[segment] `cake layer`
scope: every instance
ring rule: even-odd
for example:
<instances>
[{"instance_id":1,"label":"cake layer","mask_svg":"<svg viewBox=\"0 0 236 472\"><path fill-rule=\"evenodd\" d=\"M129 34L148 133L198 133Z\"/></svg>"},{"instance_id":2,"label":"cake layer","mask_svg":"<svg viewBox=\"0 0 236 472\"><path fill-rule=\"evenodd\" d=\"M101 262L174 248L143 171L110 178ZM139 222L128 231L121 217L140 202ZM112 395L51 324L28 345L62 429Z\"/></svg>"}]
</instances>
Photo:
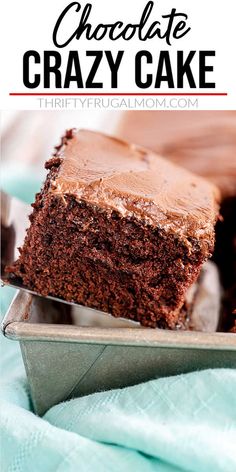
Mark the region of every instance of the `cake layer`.
<instances>
[{"instance_id":1,"label":"cake layer","mask_svg":"<svg viewBox=\"0 0 236 472\"><path fill-rule=\"evenodd\" d=\"M104 210L100 211L84 203L78 203L71 197L65 197L67 205L60 199L50 195L50 197L43 195L47 200L42 209L42 194L37 200L31 226L25 246L22 251L17 270L25 285L43 295L53 295L111 313L115 316L127 317L141 322L145 325L174 327L178 322L178 313L183 304L186 287L197 278L204 255L199 246L198 240L192 240L192 251L190 256L188 247L165 233L147 226L143 227L139 221L123 219L115 212L109 217Z\"/></svg>"}]
</instances>

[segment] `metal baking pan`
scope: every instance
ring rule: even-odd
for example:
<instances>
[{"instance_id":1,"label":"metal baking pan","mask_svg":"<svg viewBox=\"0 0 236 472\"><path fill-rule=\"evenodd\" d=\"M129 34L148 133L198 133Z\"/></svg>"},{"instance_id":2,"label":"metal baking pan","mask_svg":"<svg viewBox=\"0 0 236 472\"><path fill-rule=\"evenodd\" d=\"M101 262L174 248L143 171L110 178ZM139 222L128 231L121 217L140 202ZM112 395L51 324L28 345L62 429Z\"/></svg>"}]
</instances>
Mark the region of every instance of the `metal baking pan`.
<instances>
[{"instance_id":1,"label":"metal baking pan","mask_svg":"<svg viewBox=\"0 0 236 472\"><path fill-rule=\"evenodd\" d=\"M96 311L95 318L101 326L94 326L93 320L89 323L88 309L86 309L86 323L84 323L82 306L77 308L77 313L73 314L70 306L20 291L14 299L3 322L3 331L6 337L19 341L31 391L33 404L36 413L42 415L52 406L65 400L99 391L133 385L154 378L214 367L225 367L236 368L236 338L234 334L217 332L213 333L190 331L172 331L144 328L121 321L119 325L115 319L114 327L107 328L101 314L98 318ZM92 318L94 310L90 310ZM108 315L104 315L106 320Z\"/></svg>"}]
</instances>

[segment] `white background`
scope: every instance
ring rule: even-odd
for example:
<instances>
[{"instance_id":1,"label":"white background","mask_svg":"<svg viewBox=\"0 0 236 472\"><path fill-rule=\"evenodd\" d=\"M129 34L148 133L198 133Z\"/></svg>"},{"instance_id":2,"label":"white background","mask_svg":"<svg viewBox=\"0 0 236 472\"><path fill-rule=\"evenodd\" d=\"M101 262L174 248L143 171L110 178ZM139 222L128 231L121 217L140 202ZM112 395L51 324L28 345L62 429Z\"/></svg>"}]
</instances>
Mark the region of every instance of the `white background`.
<instances>
[{"instance_id":1,"label":"white background","mask_svg":"<svg viewBox=\"0 0 236 472\"><path fill-rule=\"evenodd\" d=\"M161 15L169 13L172 7L188 14L191 31L183 38L178 40L169 48L163 40L154 39L144 42L134 39L128 41L120 40L111 42L108 38L100 41L73 40L71 44L63 49L56 49L52 40L52 32L58 16L70 1L60 0L37 1L33 0L23 0L15 2L4 2L3 19L1 29L2 58L1 79L1 109L39 109L39 101L34 97L9 97L9 92L34 92L43 91L43 86L30 90L25 88L22 79L22 60L24 52L31 49L41 52L45 50L58 50L62 55L65 64L69 50L79 50L83 71L85 79L88 71L91 58L85 58L85 51L93 49L116 51L120 49L125 50L119 76L119 90L110 89L110 79L109 70L105 60L101 65L96 79L104 82L104 88L97 91L142 92L135 86L134 77L134 56L139 49L146 49L151 51L154 58L158 56L158 51L170 49L174 60L176 49L187 51L192 50L216 50L216 57L208 60L215 65L214 73L209 73L209 78L216 82L216 89L200 90L204 92L228 92L228 97L200 97L199 102L199 109L236 109L235 22L236 4L235 0L226 0L222 2L215 0L157 0L149 22L160 20ZM117 2L110 0L91 0L93 7L90 19L94 25L101 22L108 23L120 20L126 23L138 23L142 12L147 2L143 0L121 0ZM81 14L72 13L67 24L71 32L75 30ZM175 91L179 90L168 90L164 85L161 90L147 89L143 92ZM190 90L187 85L181 92L198 92L197 88ZM155 58L153 63L146 72L155 72ZM68 91L75 92L82 92L74 86ZM46 92L63 91L52 88ZM197 68L194 74L197 78ZM81 2L82 6L87 2Z\"/></svg>"}]
</instances>

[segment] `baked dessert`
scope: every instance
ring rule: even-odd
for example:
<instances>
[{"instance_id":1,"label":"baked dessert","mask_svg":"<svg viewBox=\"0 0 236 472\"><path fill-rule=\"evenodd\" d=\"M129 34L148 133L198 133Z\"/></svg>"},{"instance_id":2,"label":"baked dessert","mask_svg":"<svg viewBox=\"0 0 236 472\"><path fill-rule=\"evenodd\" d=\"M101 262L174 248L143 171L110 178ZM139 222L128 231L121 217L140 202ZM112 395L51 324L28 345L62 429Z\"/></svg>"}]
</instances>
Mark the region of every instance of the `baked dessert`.
<instances>
[{"instance_id":1,"label":"baked dessert","mask_svg":"<svg viewBox=\"0 0 236 472\"><path fill-rule=\"evenodd\" d=\"M41 192L37 194L30 219L31 223L17 262L7 269L11 277L19 277L25 286L45 296L50 295L108 312L117 317L124 317L138 321L145 326L175 329L178 325L186 291L197 278L203 263L211 256L214 246L214 227L218 212L218 191L213 185L147 150L106 135L86 130L69 130L63 138L54 155L45 165L49 172Z\"/></svg>"}]
</instances>

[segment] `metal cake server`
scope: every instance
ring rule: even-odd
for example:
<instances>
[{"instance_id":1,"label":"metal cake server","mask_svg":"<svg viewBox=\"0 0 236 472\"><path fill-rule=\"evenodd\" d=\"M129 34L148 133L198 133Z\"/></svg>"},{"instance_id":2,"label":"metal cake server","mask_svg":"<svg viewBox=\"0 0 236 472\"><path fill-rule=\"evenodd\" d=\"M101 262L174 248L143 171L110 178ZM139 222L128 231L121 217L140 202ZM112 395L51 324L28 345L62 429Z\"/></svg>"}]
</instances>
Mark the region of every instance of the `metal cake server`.
<instances>
[{"instance_id":1,"label":"metal cake server","mask_svg":"<svg viewBox=\"0 0 236 472\"><path fill-rule=\"evenodd\" d=\"M19 256L19 252L18 248L23 245L25 234L30 223L28 217L32 210L28 205L16 198L11 196L5 192L1 191L1 281L2 285L7 285L30 293L42 297L39 293L29 289L23 285L19 279L12 279L5 272L5 267L12 264ZM141 328L140 324L131 320L120 318L116 318L107 313L70 302L51 296L44 297L45 298L68 305L72 306L71 313L73 320L73 324L77 324L81 326L127 327Z\"/></svg>"}]
</instances>

